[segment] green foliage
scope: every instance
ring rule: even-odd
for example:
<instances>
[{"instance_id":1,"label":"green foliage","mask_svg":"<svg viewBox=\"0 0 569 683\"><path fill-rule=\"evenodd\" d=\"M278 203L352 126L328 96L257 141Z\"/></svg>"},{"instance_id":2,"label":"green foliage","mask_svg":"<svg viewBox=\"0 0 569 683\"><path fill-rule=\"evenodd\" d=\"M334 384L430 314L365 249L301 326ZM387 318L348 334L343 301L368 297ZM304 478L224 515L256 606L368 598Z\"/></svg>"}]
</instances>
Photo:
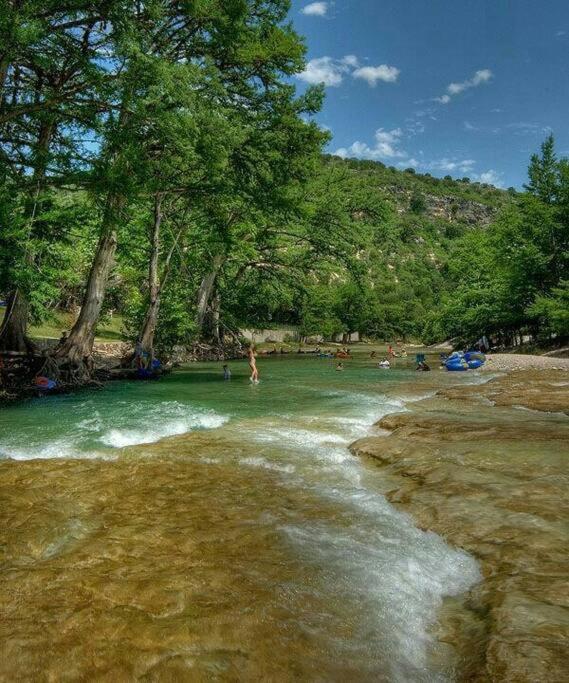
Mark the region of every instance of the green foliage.
<instances>
[{"instance_id":1,"label":"green foliage","mask_svg":"<svg viewBox=\"0 0 569 683\"><path fill-rule=\"evenodd\" d=\"M410 209L412 213L419 214L423 214L426 210L426 203L423 195L419 192L415 191L411 198L410 203Z\"/></svg>"},{"instance_id":2,"label":"green foliage","mask_svg":"<svg viewBox=\"0 0 569 683\"><path fill-rule=\"evenodd\" d=\"M467 183L460 180L454 180L449 174L443 179L435 177L428 173L405 173L392 166L386 167L383 163L367 160L350 159L342 160L333 156L326 156L325 161L329 164L341 165L349 168L358 173L360 177L369 175L374 177L377 183L394 189L408 192L412 195L416 192L426 195L450 197L467 201L471 201L493 207L500 208L511 201L506 192L489 185L484 188L479 184L473 182Z\"/></svg>"},{"instance_id":3,"label":"green foliage","mask_svg":"<svg viewBox=\"0 0 569 683\"><path fill-rule=\"evenodd\" d=\"M566 172L567 160L556 161L552 136L542 146L541 157L533 156L530 163L528 193L516 196L516 202L505 207L495 222L488 229L469 232L453 244L445 271L445 278L452 287L442 295L439 309L429 317L424 334L430 341L440 336L472 341L485 332L507 342L513 333L528 333L538 337L554 334L561 338L567 336L567 280L569 276L569 214L565 197L569 196L569 177Z\"/></svg>"},{"instance_id":4,"label":"green foliage","mask_svg":"<svg viewBox=\"0 0 569 683\"><path fill-rule=\"evenodd\" d=\"M554 287L549 295L538 295L533 303L528 310L529 315L536 318L540 321L540 325L543 335L557 335L558 337L565 338L569 337L569 281L562 281L558 287Z\"/></svg>"},{"instance_id":5,"label":"green foliage","mask_svg":"<svg viewBox=\"0 0 569 683\"><path fill-rule=\"evenodd\" d=\"M44 1L30 0L23 3L3 2L0 20L0 295L16 291L28 302L30 322L42 323L61 309L73 309L80 303L101 236L117 238L114 268L99 297L107 296L90 323L114 310L124 315L124 335L134 341L140 334L152 303L160 302L154 345L163 351L222 329L294 323L304 335L357 332L377 337L474 338L485 332L506 336L516 330L561 337L567 334L567 295L569 239L569 160L557 159L552 136L531 160L526 194L448 177L442 179L365 160L320 156L328 136L312 120L322 103L322 88L311 88L298 97L289 77L303 69L305 46L286 19L289 0L124 3L118 0L101 3ZM495 210L497 218L488 229L469 224L462 208L469 201ZM442 196L451 218L429 209Z\"/></svg>"},{"instance_id":6,"label":"green foliage","mask_svg":"<svg viewBox=\"0 0 569 683\"><path fill-rule=\"evenodd\" d=\"M528 191L545 203L550 204L556 200L558 187L559 165L555 154L554 145L555 145L553 135L549 135L541 146L541 155L534 154L531 158L528 170L529 183L525 186Z\"/></svg>"}]
</instances>

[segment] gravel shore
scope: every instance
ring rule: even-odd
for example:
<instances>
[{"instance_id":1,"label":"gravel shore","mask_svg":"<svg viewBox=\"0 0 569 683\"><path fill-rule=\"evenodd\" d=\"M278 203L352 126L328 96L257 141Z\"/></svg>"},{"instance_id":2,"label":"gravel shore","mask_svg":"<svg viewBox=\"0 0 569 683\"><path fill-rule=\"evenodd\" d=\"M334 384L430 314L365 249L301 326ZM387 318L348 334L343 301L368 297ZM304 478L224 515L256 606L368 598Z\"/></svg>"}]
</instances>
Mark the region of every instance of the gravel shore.
<instances>
[{"instance_id":1,"label":"gravel shore","mask_svg":"<svg viewBox=\"0 0 569 683\"><path fill-rule=\"evenodd\" d=\"M488 354L486 363L482 369L487 372L502 371L507 372L517 370L549 370L556 369L569 371L569 358L558 358L535 355L517 354Z\"/></svg>"}]
</instances>

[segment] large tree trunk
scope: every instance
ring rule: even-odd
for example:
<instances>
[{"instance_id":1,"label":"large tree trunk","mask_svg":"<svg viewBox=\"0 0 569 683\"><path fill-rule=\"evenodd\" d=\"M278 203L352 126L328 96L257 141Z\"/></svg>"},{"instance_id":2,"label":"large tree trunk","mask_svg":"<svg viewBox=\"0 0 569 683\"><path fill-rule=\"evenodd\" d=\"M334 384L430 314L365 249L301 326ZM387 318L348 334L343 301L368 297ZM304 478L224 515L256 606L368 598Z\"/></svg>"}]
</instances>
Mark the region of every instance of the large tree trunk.
<instances>
[{"instance_id":1,"label":"large tree trunk","mask_svg":"<svg viewBox=\"0 0 569 683\"><path fill-rule=\"evenodd\" d=\"M56 351L55 355L60 358L64 357L74 363L82 363L91 356L96 328L104 300L108 278L114 259L117 243L116 225L118 220L118 215L124 204L123 198L115 195L108 198L103 224L103 229L88 279L80 313L69 335L65 341Z\"/></svg>"},{"instance_id":2,"label":"large tree trunk","mask_svg":"<svg viewBox=\"0 0 569 683\"><path fill-rule=\"evenodd\" d=\"M120 194L108 193L103 220L101 235L89 275L80 313L67 339L56 351L55 356L61 358L67 358L71 363L80 364L89 368L96 328L100 315L104 299L109 274L114 261L114 257L117 245L117 234L116 227L126 204L126 198ZM118 125L122 126L129 117L126 104L130 99L132 85L128 84L123 93ZM110 155L108 163L111 168L115 157L120 153L116 148Z\"/></svg>"},{"instance_id":3,"label":"large tree trunk","mask_svg":"<svg viewBox=\"0 0 569 683\"><path fill-rule=\"evenodd\" d=\"M50 144L56 129L53 120L47 120L40 125L35 155L33 181L33 192L28 198L25 208L25 217L28 222L27 237L24 246L24 259L26 267L33 267L35 259L30 240L41 199L40 195L44 187ZM15 289L12 296L12 304L7 307L3 323L0 329L0 350L31 351L35 349L35 344L27 337L27 330L29 310L29 303L24 292L20 289Z\"/></svg>"},{"instance_id":4,"label":"large tree trunk","mask_svg":"<svg viewBox=\"0 0 569 683\"><path fill-rule=\"evenodd\" d=\"M6 309L4 319L0 329L0 349L5 350L22 351L26 351L30 352L35 350L35 345L29 338L27 334L29 311L29 303L27 298L21 289L15 289L10 296L10 300ZM33 255L28 249L25 255L26 267L33 265L34 259Z\"/></svg>"},{"instance_id":5,"label":"large tree trunk","mask_svg":"<svg viewBox=\"0 0 569 683\"><path fill-rule=\"evenodd\" d=\"M162 219L162 195L155 196L154 217L150 238L150 244L151 246L149 264L149 303L143 324L140 336L140 342L143 351L149 354L152 360L154 356L154 339L158 318L160 306L160 297L161 289L158 270L160 245L160 231Z\"/></svg>"},{"instance_id":6,"label":"large tree trunk","mask_svg":"<svg viewBox=\"0 0 569 683\"><path fill-rule=\"evenodd\" d=\"M164 195L158 192L155 196L153 225L150 231L149 285L149 303L139 337L141 349L153 359L154 355L154 342L156 329L158 321L161 301L161 294L166 284L170 271L171 260L181 237L185 230L184 225L175 236L164 261L161 276L159 270L159 265L161 245L160 231L163 218L162 203Z\"/></svg>"},{"instance_id":7,"label":"large tree trunk","mask_svg":"<svg viewBox=\"0 0 569 683\"><path fill-rule=\"evenodd\" d=\"M212 317L212 321L211 330L213 339L219 344L221 340L220 329L220 318L221 298L220 294L217 289L212 300L211 311Z\"/></svg>"},{"instance_id":8,"label":"large tree trunk","mask_svg":"<svg viewBox=\"0 0 569 683\"><path fill-rule=\"evenodd\" d=\"M214 256L211 269L203 278L198 291L197 304L197 315L196 319L199 337L205 332L205 327L206 319L217 276L222 265L225 259L225 255L219 254Z\"/></svg>"},{"instance_id":9,"label":"large tree trunk","mask_svg":"<svg viewBox=\"0 0 569 683\"><path fill-rule=\"evenodd\" d=\"M26 334L29 309L29 305L27 300L17 289L10 294L4 320L0 329L0 350L4 351L8 350L24 352L30 352L35 350L35 346L29 339Z\"/></svg>"}]
</instances>

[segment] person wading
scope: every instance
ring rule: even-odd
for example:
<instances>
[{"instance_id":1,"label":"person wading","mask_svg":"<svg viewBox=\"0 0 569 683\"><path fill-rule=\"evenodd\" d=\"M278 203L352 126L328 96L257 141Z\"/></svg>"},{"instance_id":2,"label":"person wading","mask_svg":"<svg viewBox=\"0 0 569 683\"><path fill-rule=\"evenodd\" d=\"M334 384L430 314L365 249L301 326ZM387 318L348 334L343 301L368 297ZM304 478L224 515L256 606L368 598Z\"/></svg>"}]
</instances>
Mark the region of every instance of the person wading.
<instances>
[{"instance_id":1,"label":"person wading","mask_svg":"<svg viewBox=\"0 0 569 683\"><path fill-rule=\"evenodd\" d=\"M250 366L251 372L250 381L255 384L259 383L258 374L258 370L256 364L256 354L254 346L251 345L248 349L247 353L249 368Z\"/></svg>"}]
</instances>

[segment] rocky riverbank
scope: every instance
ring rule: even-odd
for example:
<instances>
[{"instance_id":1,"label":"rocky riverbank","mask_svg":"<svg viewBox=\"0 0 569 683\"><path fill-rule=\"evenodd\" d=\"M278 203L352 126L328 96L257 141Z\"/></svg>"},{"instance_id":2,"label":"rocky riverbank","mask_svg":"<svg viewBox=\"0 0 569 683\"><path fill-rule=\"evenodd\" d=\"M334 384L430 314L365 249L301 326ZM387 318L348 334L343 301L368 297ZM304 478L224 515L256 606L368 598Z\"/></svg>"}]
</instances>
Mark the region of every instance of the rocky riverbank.
<instances>
[{"instance_id":1,"label":"rocky riverbank","mask_svg":"<svg viewBox=\"0 0 569 683\"><path fill-rule=\"evenodd\" d=\"M41 340L37 343L38 351L34 356L21 353L0 355L0 405L33 397L72 392L80 389L101 387L104 382L116 379L137 379L135 371L128 365L126 370L123 366L125 360L134 355L134 348L127 342L96 342L93 347L92 369L89 375L72 381L50 375L49 352L56 346L57 340ZM196 343L188 347L175 347L163 367L168 370L172 367L198 361L221 361L239 359L245 357L245 351L237 341L232 340L222 345ZM57 381L57 386L47 392L35 385L34 379L38 374Z\"/></svg>"},{"instance_id":2,"label":"rocky riverbank","mask_svg":"<svg viewBox=\"0 0 569 683\"><path fill-rule=\"evenodd\" d=\"M518 354L510 353L503 353L501 354L488 354L486 363L483 369L484 372L528 370L565 370L569 371L569 358L551 357L543 355Z\"/></svg>"},{"instance_id":3,"label":"rocky riverbank","mask_svg":"<svg viewBox=\"0 0 569 683\"><path fill-rule=\"evenodd\" d=\"M411 405L411 411L384 417L377 425L383 432L354 443L351 451L385 468L391 487L386 496L394 504L411 513L421 528L432 530L479 559L485 579L473 589L459 610L450 600L442 612L440 639L453 647L459 660L457 680L550 682L569 680L569 587L567 581L567 549L569 545L569 467L569 373L551 370L521 370L496 378L483 385L455 387L440 391L435 397ZM550 359L558 366L561 359Z\"/></svg>"}]
</instances>

